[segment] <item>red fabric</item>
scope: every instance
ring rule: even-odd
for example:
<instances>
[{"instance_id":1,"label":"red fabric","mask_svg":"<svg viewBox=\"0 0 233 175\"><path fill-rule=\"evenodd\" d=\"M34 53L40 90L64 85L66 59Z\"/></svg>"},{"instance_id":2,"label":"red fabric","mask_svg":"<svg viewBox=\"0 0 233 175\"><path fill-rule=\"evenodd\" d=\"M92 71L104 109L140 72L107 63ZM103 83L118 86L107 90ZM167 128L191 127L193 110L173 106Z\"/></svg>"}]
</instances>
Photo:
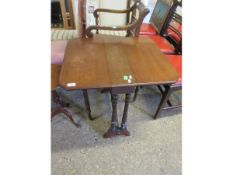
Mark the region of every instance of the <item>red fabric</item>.
<instances>
[{"instance_id":1,"label":"red fabric","mask_svg":"<svg viewBox=\"0 0 233 175\"><path fill-rule=\"evenodd\" d=\"M149 24L143 23L141 26L139 34L142 35L157 35L157 33L151 24Z\"/></svg>"},{"instance_id":2,"label":"red fabric","mask_svg":"<svg viewBox=\"0 0 233 175\"><path fill-rule=\"evenodd\" d=\"M166 56L168 60L173 66L177 72L179 76L179 78L176 83L182 83L182 55L166 55Z\"/></svg>"},{"instance_id":3,"label":"red fabric","mask_svg":"<svg viewBox=\"0 0 233 175\"><path fill-rule=\"evenodd\" d=\"M176 29L181 33L182 33L182 24L181 24L174 20L172 20L170 24L172 26Z\"/></svg>"},{"instance_id":4,"label":"red fabric","mask_svg":"<svg viewBox=\"0 0 233 175\"><path fill-rule=\"evenodd\" d=\"M169 28L167 30L167 35L174 39L176 42L179 42L181 38L178 36L180 35L178 35L173 31ZM174 20L172 20L170 24L172 27L173 27L182 34L182 24L179 23Z\"/></svg>"},{"instance_id":5,"label":"red fabric","mask_svg":"<svg viewBox=\"0 0 233 175\"><path fill-rule=\"evenodd\" d=\"M61 40L57 41L52 41L51 44L51 64L62 64L64 56L65 50L67 43L67 41L65 40Z\"/></svg>"},{"instance_id":6,"label":"red fabric","mask_svg":"<svg viewBox=\"0 0 233 175\"><path fill-rule=\"evenodd\" d=\"M158 35L154 35L156 36L148 36L152 41L153 39L153 41L157 46L160 50L161 52L166 53L174 53L174 46L168 42L165 38Z\"/></svg>"},{"instance_id":7,"label":"red fabric","mask_svg":"<svg viewBox=\"0 0 233 175\"><path fill-rule=\"evenodd\" d=\"M175 33L175 32L168 28L167 33L167 35L174 39L176 42L179 42L181 38L180 37L180 36Z\"/></svg>"}]
</instances>

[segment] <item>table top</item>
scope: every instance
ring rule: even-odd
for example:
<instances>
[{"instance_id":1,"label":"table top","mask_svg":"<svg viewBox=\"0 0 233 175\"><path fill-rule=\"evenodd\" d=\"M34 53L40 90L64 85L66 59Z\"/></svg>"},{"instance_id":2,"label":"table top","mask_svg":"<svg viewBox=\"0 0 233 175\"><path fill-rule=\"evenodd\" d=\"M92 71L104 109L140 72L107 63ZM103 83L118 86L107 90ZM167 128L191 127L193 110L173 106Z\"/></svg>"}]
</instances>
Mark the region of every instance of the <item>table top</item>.
<instances>
[{"instance_id":1,"label":"table top","mask_svg":"<svg viewBox=\"0 0 233 175\"><path fill-rule=\"evenodd\" d=\"M53 64L51 64L51 89L53 90L57 88L59 84L59 77L61 69L61 65Z\"/></svg>"},{"instance_id":2,"label":"table top","mask_svg":"<svg viewBox=\"0 0 233 175\"><path fill-rule=\"evenodd\" d=\"M119 87L144 85L161 84L169 84L174 83L178 79L178 75L174 68L151 40L146 37L129 38L99 35L92 38L81 38L70 40L67 45L60 75L59 84L67 90L80 89L102 88Z\"/></svg>"}]
</instances>

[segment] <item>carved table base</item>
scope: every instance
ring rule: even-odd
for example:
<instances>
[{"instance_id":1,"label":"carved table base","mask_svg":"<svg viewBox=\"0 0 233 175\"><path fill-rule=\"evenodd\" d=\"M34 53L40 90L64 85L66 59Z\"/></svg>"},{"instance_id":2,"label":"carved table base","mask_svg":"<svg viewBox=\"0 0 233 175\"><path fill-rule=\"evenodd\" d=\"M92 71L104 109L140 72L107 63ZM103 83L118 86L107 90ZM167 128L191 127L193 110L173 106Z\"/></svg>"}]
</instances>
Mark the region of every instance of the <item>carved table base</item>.
<instances>
[{"instance_id":1,"label":"carved table base","mask_svg":"<svg viewBox=\"0 0 233 175\"><path fill-rule=\"evenodd\" d=\"M105 138L109 138L115 136L123 135L124 136L130 136L130 132L126 129L128 128L123 129L119 127L114 127L116 128L111 128L105 133L103 137Z\"/></svg>"},{"instance_id":2,"label":"carved table base","mask_svg":"<svg viewBox=\"0 0 233 175\"><path fill-rule=\"evenodd\" d=\"M56 114L61 113L62 113L69 118L70 121L77 127L81 127L80 124L75 123L72 116L70 112L69 112L65 109L63 107L68 105L66 104L62 101L61 100L57 93L56 94L56 90L52 90L52 99L56 104L57 105L59 106L55 108L51 113L51 121L55 116Z\"/></svg>"},{"instance_id":3,"label":"carved table base","mask_svg":"<svg viewBox=\"0 0 233 175\"><path fill-rule=\"evenodd\" d=\"M109 138L115 136L123 135L126 136L130 136L130 132L128 130L126 126L128 110L130 99L131 94L130 93L134 91L134 87L129 87L125 88L118 88L112 89L111 93L112 109L112 113L111 126L108 130L103 136L105 138ZM125 99L125 103L123 115L121 125L119 128L118 121L117 112L117 108L118 94L123 93L121 92L125 92L126 94Z\"/></svg>"}]
</instances>

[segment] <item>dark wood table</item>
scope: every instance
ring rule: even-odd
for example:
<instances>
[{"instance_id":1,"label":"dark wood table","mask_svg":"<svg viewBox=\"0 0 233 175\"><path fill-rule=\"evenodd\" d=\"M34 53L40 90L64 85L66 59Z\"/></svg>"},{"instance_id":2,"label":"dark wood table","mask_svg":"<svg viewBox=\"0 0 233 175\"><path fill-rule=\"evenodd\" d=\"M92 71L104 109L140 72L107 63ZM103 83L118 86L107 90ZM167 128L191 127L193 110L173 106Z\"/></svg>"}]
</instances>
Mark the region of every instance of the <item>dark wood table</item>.
<instances>
[{"instance_id":1,"label":"dark wood table","mask_svg":"<svg viewBox=\"0 0 233 175\"><path fill-rule=\"evenodd\" d=\"M112 105L112 116L111 127L104 135L105 138L117 135L129 135L126 125L129 102L131 93L134 92L136 86L165 84L170 85L176 82L178 78L178 74L151 40L145 37L131 38L98 35L88 39L84 38L70 40L67 45L59 81L60 86L67 90L84 90L84 92L89 89L96 89L111 88ZM117 106L118 94L126 94L125 103L121 126L118 125ZM84 102L88 103L87 98ZM90 106L88 110L90 114Z\"/></svg>"},{"instance_id":2,"label":"dark wood table","mask_svg":"<svg viewBox=\"0 0 233 175\"><path fill-rule=\"evenodd\" d=\"M59 82L58 84L59 78L59 77L61 69L61 65L53 64L51 64L51 85L52 97L52 101L56 104L56 108L54 108L51 112L51 121L58 113L62 113L69 118L69 119L76 127L80 127L80 125L79 124L74 122L73 118L71 113L64 108L66 106L67 106L60 98L56 91L57 86L58 88Z\"/></svg>"}]
</instances>

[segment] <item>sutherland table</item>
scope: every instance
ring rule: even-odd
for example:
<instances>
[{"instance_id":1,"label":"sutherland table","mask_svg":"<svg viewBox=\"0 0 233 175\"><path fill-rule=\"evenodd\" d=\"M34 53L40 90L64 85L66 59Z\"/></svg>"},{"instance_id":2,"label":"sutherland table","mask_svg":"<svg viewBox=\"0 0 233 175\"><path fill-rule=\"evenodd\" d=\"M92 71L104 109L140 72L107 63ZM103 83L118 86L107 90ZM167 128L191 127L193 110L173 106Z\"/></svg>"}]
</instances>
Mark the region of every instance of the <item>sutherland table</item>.
<instances>
[{"instance_id":1,"label":"sutherland table","mask_svg":"<svg viewBox=\"0 0 233 175\"><path fill-rule=\"evenodd\" d=\"M99 89L110 88L112 101L112 114L111 127L104 135L105 138L117 135L129 135L129 132L126 127L126 123L129 103L130 99L130 94L134 91L136 86L165 84L170 85L176 82L178 78L178 74L151 40L145 37L131 38L98 35L91 38L82 38L71 40L68 42L65 53L60 76L60 86L67 90L84 90L84 92L89 89ZM125 99L125 103L121 126L118 125L117 106L118 94L126 94ZM88 99L85 99L86 104L89 106ZM90 107L87 108L90 114Z\"/></svg>"}]
</instances>

